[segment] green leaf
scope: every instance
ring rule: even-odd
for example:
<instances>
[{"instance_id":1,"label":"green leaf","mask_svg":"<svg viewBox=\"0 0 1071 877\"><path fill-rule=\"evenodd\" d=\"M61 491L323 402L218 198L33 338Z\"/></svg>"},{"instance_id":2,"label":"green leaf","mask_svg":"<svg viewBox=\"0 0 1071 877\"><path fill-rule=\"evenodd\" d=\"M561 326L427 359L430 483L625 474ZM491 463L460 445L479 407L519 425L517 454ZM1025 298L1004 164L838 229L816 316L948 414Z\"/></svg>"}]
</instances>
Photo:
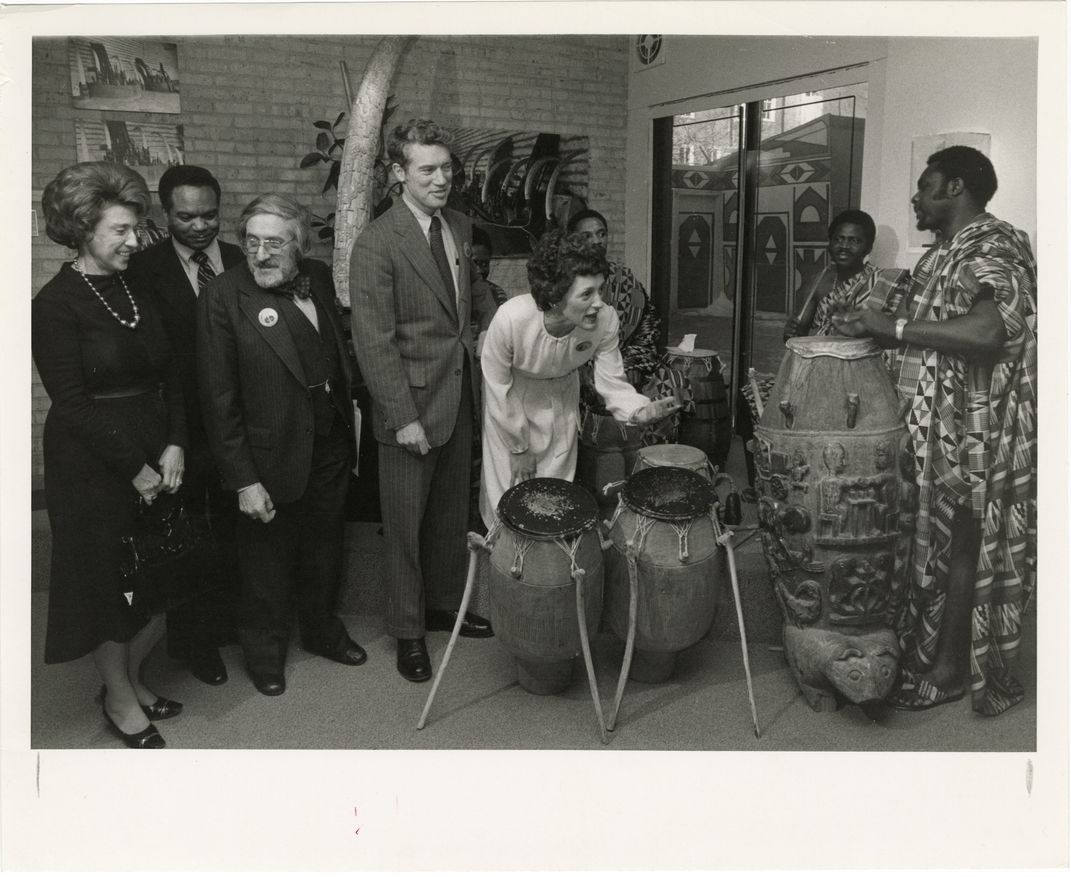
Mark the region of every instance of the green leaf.
<instances>
[{"instance_id":1,"label":"green leaf","mask_svg":"<svg viewBox=\"0 0 1071 877\"><path fill-rule=\"evenodd\" d=\"M329 131L332 129L332 125L328 121L320 120L313 123L315 127L325 129L323 130Z\"/></svg>"},{"instance_id":2,"label":"green leaf","mask_svg":"<svg viewBox=\"0 0 1071 877\"><path fill-rule=\"evenodd\" d=\"M319 230L318 237L323 241L329 240L333 240L334 236L334 229L329 227L325 227Z\"/></svg>"},{"instance_id":3,"label":"green leaf","mask_svg":"<svg viewBox=\"0 0 1071 877\"><path fill-rule=\"evenodd\" d=\"M339 114L334 123L331 127L332 129L339 124L346 115L345 110Z\"/></svg>"},{"instance_id":4,"label":"green leaf","mask_svg":"<svg viewBox=\"0 0 1071 877\"><path fill-rule=\"evenodd\" d=\"M326 153L332 141L332 139L327 132L321 132L317 137L316 144L316 148L322 152Z\"/></svg>"},{"instance_id":5,"label":"green leaf","mask_svg":"<svg viewBox=\"0 0 1071 877\"><path fill-rule=\"evenodd\" d=\"M301 161L300 166L302 169L307 168L324 160L324 156L318 152L307 153Z\"/></svg>"}]
</instances>

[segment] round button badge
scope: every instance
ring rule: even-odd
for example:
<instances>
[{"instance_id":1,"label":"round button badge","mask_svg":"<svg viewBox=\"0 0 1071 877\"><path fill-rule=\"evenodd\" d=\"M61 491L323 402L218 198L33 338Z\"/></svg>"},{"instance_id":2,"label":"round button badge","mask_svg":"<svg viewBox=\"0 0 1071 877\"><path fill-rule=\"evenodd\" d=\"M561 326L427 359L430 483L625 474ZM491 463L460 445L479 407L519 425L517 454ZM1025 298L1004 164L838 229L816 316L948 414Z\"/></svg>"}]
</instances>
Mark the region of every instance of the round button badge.
<instances>
[{"instance_id":1,"label":"round button badge","mask_svg":"<svg viewBox=\"0 0 1071 877\"><path fill-rule=\"evenodd\" d=\"M279 316L277 311L272 308L264 308L259 312L258 317L260 324L265 327L272 327L278 322Z\"/></svg>"}]
</instances>

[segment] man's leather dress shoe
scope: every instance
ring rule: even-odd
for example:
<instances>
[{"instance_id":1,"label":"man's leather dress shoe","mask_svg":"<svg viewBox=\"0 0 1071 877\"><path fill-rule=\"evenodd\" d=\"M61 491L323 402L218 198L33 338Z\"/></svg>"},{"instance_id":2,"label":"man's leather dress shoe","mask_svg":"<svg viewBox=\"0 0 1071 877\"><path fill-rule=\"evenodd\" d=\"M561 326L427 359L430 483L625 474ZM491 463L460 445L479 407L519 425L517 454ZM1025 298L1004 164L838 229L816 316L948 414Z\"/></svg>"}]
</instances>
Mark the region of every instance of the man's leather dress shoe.
<instances>
[{"instance_id":1,"label":"man's leather dress shoe","mask_svg":"<svg viewBox=\"0 0 1071 877\"><path fill-rule=\"evenodd\" d=\"M283 694L286 688L285 677L282 672L256 672L250 669L249 673L254 685L259 692L267 696L275 696Z\"/></svg>"},{"instance_id":2,"label":"man's leather dress shoe","mask_svg":"<svg viewBox=\"0 0 1071 877\"><path fill-rule=\"evenodd\" d=\"M311 653L338 663L351 666L357 666L363 664L367 659L367 653L362 647L351 639L347 638L347 642L342 646L332 649L311 648L306 645L306 650Z\"/></svg>"},{"instance_id":3,"label":"man's leather dress shoe","mask_svg":"<svg viewBox=\"0 0 1071 877\"><path fill-rule=\"evenodd\" d=\"M460 636L472 638L485 638L494 636L490 622L482 617L471 612L466 612L460 631ZM452 631L459 613L455 610L427 610L425 617L425 629L429 631Z\"/></svg>"},{"instance_id":4,"label":"man's leather dress shoe","mask_svg":"<svg viewBox=\"0 0 1071 877\"><path fill-rule=\"evenodd\" d=\"M191 674L197 679L207 684L215 686L224 684L228 679L226 667L217 648L210 648L190 656L188 664Z\"/></svg>"},{"instance_id":5,"label":"man's leather dress shoe","mask_svg":"<svg viewBox=\"0 0 1071 877\"><path fill-rule=\"evenodd\" d=\"M400 674L409 681L416 682L427 681L431 676L431 666L424 638L408 639L399 638L397 642L397 668Z\"/></svg>"}]
</instances>

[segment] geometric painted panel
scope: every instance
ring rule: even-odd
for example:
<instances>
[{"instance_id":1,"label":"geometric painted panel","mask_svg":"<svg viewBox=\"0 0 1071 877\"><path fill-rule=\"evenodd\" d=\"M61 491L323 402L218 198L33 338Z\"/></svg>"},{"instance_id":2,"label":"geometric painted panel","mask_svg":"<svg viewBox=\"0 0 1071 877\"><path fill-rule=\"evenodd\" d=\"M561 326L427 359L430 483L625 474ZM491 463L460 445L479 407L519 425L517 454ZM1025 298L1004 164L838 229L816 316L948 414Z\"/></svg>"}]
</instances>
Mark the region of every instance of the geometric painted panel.
<instances>
[{"instance_id":1,"label":"geometric painted panel","mask_svg":"<svg viewBox=\"0 0 1071 877\"><path fill-rule=\"evenodd\" d=\"M795 242L821 242L827 240L829 220L829 183L820 183L816 185L796 186L793 210L793 238Z\"/></svg>"}]
</instances>

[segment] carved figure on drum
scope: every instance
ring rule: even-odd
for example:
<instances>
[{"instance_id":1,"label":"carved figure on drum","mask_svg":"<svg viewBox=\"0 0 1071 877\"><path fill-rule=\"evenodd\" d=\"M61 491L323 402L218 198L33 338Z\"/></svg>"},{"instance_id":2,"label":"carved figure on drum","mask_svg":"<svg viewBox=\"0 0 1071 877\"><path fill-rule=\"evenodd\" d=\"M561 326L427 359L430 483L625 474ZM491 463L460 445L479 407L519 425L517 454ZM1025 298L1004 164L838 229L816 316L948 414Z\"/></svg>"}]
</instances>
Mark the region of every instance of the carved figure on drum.
<instances>
[{"instance_id":1,"label":"carved figure on drum","mask_svg":"<svg viewBox=\"0 0 1071 877\"><path fill-rule=\"evenodd\" d=\"M492 526L500 497L512 484L538 476L571 480L575 474L579 423L579 367L591 361L596 387L616 419L638 425L655 422L679 409L679 404L673 397L653 401L636 391L625 379L619 344L617 312L604 306L601 293L609 269L603 251L578 235L564 236L554 229L543 236L527 266L531 293L513 298L499 309L489 327L481 358L485 395L483 469L479 510L488 528Z\"/></svg>"}]
</instances>

